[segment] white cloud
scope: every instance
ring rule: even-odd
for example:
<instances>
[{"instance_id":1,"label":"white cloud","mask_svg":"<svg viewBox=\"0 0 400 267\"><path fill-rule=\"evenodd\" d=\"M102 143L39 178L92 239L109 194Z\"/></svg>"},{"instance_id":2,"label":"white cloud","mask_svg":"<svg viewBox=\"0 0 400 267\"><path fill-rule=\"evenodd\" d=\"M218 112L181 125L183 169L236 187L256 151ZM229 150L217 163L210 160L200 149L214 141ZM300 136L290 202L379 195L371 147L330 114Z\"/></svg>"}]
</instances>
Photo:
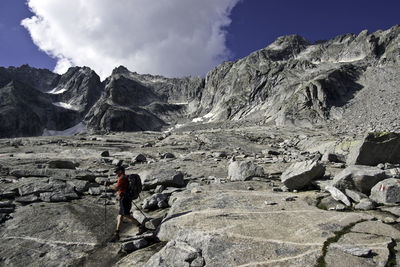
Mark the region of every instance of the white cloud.
<instances>
[{"instance_id":1,"label":"white cloud","mask_svg":"<svg viewBox=\"0 0 400 267\"><path fill-rule=\"evenodd\" d=\"M28 0L28 4L35 16L23 20L22 25L28 29L35 44L45 52L58 60L55 72L65 72L69 66L75 65L92 67L102 78L109 76L113 68L122 65L133 71L141 73L159 74L171 77L177 77L189 75L202 75L229 57L229 51L225 45L226 33L223 28L230 24L229 14L239 0L158 0L154 1L144 0L71 0L65 1L43 0Z\"/></svg>"}]
</instances>

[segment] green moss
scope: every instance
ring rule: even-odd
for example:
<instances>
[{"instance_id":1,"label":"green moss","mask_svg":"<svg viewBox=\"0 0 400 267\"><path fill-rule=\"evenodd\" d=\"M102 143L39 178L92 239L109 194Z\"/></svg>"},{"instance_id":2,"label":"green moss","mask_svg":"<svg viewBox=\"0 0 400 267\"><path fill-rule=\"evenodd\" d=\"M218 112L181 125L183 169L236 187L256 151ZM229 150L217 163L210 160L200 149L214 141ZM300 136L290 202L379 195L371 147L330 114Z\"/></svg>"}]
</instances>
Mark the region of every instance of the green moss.
<instances>
[{"instance_id":1,"label":"green moss","mask_svg":"<svg viewBox=\"0 0 400 267\"><path fill-rule=\"evenodd\" d=\"M383 132L370 132L368 135L368 137L377 138L379 138L387 135L391 133L389 132L381 131Z\"/></svg>"},{"instance_id":2,"label":"green moss","mask_svg":"<svg viewBox=\"0 0 400 267\"><path fill-rule=\"evenodd\" d=\"M389 253L389 258L385 266L389 267L396 266L397 266L396 260L396 256L397 248L395 241L391 241L393 242L388 245Z\"/></svg>"},{"instance_id":3,"label":"green moss","mask_svg":"<svg viewBox=\"0 0 400 267\"><path fill-rule=\"evenodd\" d=\"M322 250L322 254L318 259L316 265L316 267L325 267L326 265L325 258L328 251L328 246L329 248L330 244L338 242L341 237L346 234L349 233L354 226L359 223L366 221L367 220L361 220L344 227L342 230L334 232L334 236L327 239L324 243Z\"/></svg>"}]
</instances>

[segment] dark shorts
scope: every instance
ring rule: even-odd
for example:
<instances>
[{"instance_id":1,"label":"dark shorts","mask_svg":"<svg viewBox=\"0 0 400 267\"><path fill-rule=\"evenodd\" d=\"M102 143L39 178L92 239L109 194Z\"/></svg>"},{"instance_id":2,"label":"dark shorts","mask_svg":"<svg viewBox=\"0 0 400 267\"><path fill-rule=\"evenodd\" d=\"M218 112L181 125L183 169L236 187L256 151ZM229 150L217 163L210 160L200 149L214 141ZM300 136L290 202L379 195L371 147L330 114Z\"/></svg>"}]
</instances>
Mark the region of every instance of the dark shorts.
<instances>
[{"instance_id":1,"label":"dark shorts","mask_svg":"<svg viewBox=\"0 0 400 267\"><path fill-rule=\"evenodd\" d=\"M121 196L119 202L120 207L119 214L122 215L130 215L130 211L132 206L132 202L129 198Z\"/></svg>"}]
</instances>

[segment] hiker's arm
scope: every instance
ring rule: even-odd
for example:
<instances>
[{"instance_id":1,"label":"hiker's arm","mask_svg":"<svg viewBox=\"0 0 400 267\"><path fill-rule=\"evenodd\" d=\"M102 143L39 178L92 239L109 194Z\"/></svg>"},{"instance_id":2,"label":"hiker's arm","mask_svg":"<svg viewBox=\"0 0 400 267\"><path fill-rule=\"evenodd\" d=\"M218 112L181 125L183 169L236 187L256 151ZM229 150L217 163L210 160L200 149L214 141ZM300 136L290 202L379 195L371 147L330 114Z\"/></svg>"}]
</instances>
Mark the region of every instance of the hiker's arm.
<instances>
[{"instance_id":1,"label":"hiker's arm","mask_svg":"<svg viewBox=\"0 0 400 267\"><path fill-rule=\"evenodd\" d=\"M117 182L117 185L109 185L109 188L114 189L112 190L118 191L119 190L119 186ZM104 182L104 186L107 186L107 182Z\"/></svg>"}]
</instances>

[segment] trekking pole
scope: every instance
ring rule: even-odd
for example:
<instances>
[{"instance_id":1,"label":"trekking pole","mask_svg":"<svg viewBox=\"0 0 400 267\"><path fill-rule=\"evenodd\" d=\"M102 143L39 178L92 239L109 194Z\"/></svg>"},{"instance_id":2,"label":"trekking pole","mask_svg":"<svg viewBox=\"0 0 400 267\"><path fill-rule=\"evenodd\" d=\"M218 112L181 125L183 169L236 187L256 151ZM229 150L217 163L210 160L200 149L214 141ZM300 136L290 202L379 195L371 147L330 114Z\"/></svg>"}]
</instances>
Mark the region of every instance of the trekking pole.
<instances>
[{"instance_id":1,"label":"trekking pole","mask_svg":"<svg viewBox=\"0 0 400 267\"><path fill-rule=\"evenodd\" d=\"M106 200L107 202L106 196L107 198L106 191L106 182L104 185L104 234L106 234L106 212L107 214L106 207ZM108 173L108 181L110 178L110 173Z\"/></svg>"},{"instance_id":2,"label":"trekking pole","mask_svg":"<svg viewBox=\"0 0 400 267\"><path fill-rule=\"evenodd\" d=\"M135 206L142 214L147 220L148 218L140 208L136 205L134 201L131 202L135 205Z\"/></svg>"}]
</instances>

